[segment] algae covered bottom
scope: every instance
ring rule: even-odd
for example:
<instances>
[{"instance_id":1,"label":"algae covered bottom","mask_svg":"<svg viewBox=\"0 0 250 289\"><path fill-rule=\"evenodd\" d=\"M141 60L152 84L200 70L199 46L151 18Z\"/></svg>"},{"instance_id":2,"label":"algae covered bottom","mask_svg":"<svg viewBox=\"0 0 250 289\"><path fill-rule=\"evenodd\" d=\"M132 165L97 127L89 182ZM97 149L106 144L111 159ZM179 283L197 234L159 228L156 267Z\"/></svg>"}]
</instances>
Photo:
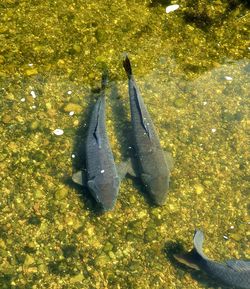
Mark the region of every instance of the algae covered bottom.
<instances>
[{"instance_id":1,"label":"algae covered bottom","mask_svg":"<svg viewBox=\"0 0 250 289\"><path fill-rule=\"evenodd\" d=\"M0 155L0 288L7 288L174 288L216 288L217 284L200 273L193 273L178 265L171 257L182 247L189 248L194 228L201 228L206 232L207 244L204 252L213 259L249 259L249 217L247 213L249 194L249 110L250 72L248 35L249 6L246 1L134 1L50 1L2 0L0 6L0 132L1 136ZM80 153L88 126L91 107L96 98L103 64L108 65L111 80L107 90L107 130L116 162L122 161L130 152L129 103L127 93L127 81L122 66L123 51L129 52L141 93L158 133L162 148L172 153L175 160L167 203L162 207L154 207L142 191L142 184L128 177L122 181L116 207L112 212L102 215L96 213L95 204L88 192L79 190L68 181L72 173L72 167L80 169L84 160ZM166 6L178 3L179 9L166 14Z\"/></svg>"}]
</instances>

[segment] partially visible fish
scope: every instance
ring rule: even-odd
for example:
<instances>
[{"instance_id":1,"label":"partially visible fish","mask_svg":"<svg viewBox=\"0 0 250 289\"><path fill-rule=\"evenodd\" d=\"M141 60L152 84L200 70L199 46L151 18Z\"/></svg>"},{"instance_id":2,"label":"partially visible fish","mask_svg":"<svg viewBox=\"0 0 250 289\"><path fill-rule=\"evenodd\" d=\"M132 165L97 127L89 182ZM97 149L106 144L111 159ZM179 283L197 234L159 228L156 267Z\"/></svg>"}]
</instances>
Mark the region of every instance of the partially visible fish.
<instances>
[{"instance_id":1,"label":"partially visible fish","mask_svg":"<svg viewBox=\"0 0 250 289\"><path fill-rule=\"evenodd\" d=\"M203 252L202 247L204 239L203 231L196 230L194 236L193 243L194 241L194 248L189 252L183 255L174 255L175 259L184 264L192 268L197 270L201 270L207 273L208 275L226 285L230 286L230 288L243 288L245 289L250 288L250 261L234 260L229 260L224 263L219 263L209 259Z\"/></svg>"},{"instance_id":2,"label":"partially visible fish","mask_svg":"<svg viewBox=\"0 0 250 289\"><path fill-rule=\"evenodd\" d=\"M120 183L120 178L118 175L106 130L105 119L105 89L107 81L107 76L104 74L102 81L102 87L100 96L96 103L91 116L87 135L86 148L86 152L87 186L95 199L102 207L104 211L113 210L118 194ZM73 181L84 186L84 179L83 171L80 171L73 174Z\"/></svg>"},{"instance_id":3,"label":"partially visible fish","mask_svg":"<svg viewBox=\"0 0 250 289\"><path fill-rule=\"evenodd\" d=\"M169 187L170 173L170 163L167 163L164 153L160 145L160 142L152 121L141 96L133 75L131 65L127 55L123 62L123 65L128 77L129 93L130 101L131 119L136 152L139 165L139 175L146 189L149 193L156 204L161 205L165 203Z\"/></svg>"}]
</instances>

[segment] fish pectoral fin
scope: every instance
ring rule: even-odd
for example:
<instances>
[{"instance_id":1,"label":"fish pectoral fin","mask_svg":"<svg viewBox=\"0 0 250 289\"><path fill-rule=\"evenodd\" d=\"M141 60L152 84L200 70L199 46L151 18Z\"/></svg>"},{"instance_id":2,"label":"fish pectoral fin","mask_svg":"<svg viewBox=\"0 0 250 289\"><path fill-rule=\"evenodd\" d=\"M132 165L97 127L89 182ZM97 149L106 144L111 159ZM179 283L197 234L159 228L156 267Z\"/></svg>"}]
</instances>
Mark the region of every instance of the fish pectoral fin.
<instances>
[{"instance_id":1,"label":"fish pectoral fin","mask_svg":"<svg viewBox=\"0 0 250 289\"><path fill-rule=\"evenodd\" d=\"M141 176L141 178L144 184L148 184L151 183L152 179L152 176L148 174L144 173L142 173Z\"/></svg>"},{"instance_id":2,"label":"fish pectoral fin","mask_svg":"<svg viewBox=\"0 0 250 289\"><path fill-rule=\"evenodd\" d=\"M197 253L195 249L194 249L190 251L190 252L182 254L174 254L174 258L181 263L191 268L196 270L200 270L200 268L197 263L198 263L199 254L197 257Z\"/></svg>"},{"instance_id":3,"label":"fish pectoral fin","mask_svg":"<svg viewBox=\"0 0 250 289\"><path fill-rule=\"evenodd\" d=\"M167 151L164 151L164 156L167 163L168 167L170 171L173 169L174 165L174 159L171 153Z\"/></svg>"},{"instance_id":4,"label":"fish pectoral fin","mask_svg":"<svg viewBox=\"0 0 250 289\"><path fill-rule=\"evenodd\" d=\"M236 260L229 260L227 261L226 262L227 266L233 269L233 270L240 271L250 271L250 261Z\"/></svg>"},{"instance_id":5,"label":"fish pectoral fin","mask_svg":"<svg viewBox=\"0 0 250 289\"><path fill-rule=\"evenodd\" d=\"M84 171L81 170L76 172L72 175L72 178L73 182L79 185L84 186L84 182L85 176Z\"/></svg>"},{"instance_id":6,"label":"fish pectoral fin","mask_svg":"<svg viewBox=\"0 0 250 289\"><path fill-rule=\"evenodd\" d=\"M133 165L133 160L130 158L127 159L127 160L120 163L116 166L117 168L118 176L122 179L128 174L133 177L138 177L138 176L135 169Z\"/></svg>"}]
</instances>

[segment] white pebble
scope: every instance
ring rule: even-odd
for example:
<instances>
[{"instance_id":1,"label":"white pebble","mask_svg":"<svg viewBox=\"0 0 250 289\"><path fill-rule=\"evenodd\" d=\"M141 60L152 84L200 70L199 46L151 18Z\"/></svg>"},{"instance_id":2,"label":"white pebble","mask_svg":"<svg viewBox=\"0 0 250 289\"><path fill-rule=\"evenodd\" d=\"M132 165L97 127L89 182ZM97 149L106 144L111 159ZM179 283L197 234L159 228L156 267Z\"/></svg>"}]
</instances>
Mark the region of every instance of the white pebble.
<instances>
[{"instance_id":1,"label":"white pebble","mask_svg":"<svg viewBox=\"0 0 250 289\"><path fill-rule=\"evenodd\" d=\"M77 155L73 154L70 156L74 159L76 156Z\"/></svg>"},{"instance_id":2,"label":"white pebble","mask_svg":"<svg viewBox=\"0 0 250 289\"><path fill-rule=\"evenodd\" d=\"M74 111L70 111L69 114L71 116L75 115L74 114Z\"/></svg>"},{"instance_id":3,"label":"white pebble","mask_svg":"<svg viewBox=\"0 0 250 289\"><path fill-rule=\"evenodd\" d=\"M55 129L53 132L54 134L58 136L63 135L64 131L61 129Z\"/></svg>"},{"instance_id":4,"label":"white pebble","mask_svg":"<svg viewBox=\"0 0 250 289\"><path fill-rule=\"evenodd\" d=\"M234 228L233 224L231 227L230 225L230 229L234 229Z\"/></svg>"},{"instance_id":5,"label":"white pebble","mask_svg":"<svg viewBox=\"0 0 250 289\"><path fill-rule=\"evenodd\" d=\"M33 91L32 89L30 93L33 98L36 98L37 96L34 90Z\"/></svg>"},{"instance_id":6,"label":"white pebble","mask_svg":"<svg viewBox=\"0 0 250 289\"><path fill-rule=\"evenodd\" d=\"M103 174L105 171L106 170L103 170L99 171Z\"/></svg>"},{"instance_id":7,"label":"white pebble","mask_svg":"<svg viewBox=\"0 0 250 289\"><path fill-rule=\"evenodd\" d=\"M229 81L232 81L234 79L230 76L225 76L225 79Z\"/></svg>"},{"instance_id":8,"label":"white pebble","mask_svg":"<svg viewBox=\"0 0 250 289\"><path fill-rule=\"evenodd\" d=\"M174 4L174 5L167 6L166 9L166 13L169 13L174 11L178 9L179 7L179 5L178 4Z\"/></svg>"},{"instance_id":9,"label":"white pebble","mask_svg":"<svg viewBox=\"0 0 250 289\"><path fill-rule=\"evenodd\" d=\"M31 67L34 65L31 63L29 63L28 66Z\"/></svg>"},{"instance_id":10,"label":"white pebble","mask_svg":"<svg viewBox=\"0 0 250 289\"><path fill-rule=\"evenodd\" d=\"M66 94L71 95L72 93L72 91L70 90L66 92L68 93Z\"/></svg>"},{"instance_id":11,"label":"white pebble","mask_svg":"<svg viewBox=\"0 0 250 289\"><path fill-rule=\"evenodd\" d=\"M21 102L25 102L25 98L21 98Z\"/></svg>"},{"instance_id":12,"label":"white pebble","mask_svg":"<svg viewBox=\"0 0 250 289\"><path fill-rule=\"evenodd\" d=\"M216 128L212 128L211 130L214 134L216 132Z\"/></svg>"},{"instance_id":13,"label":"white pebble","mask_svg":"<svg viewBox=\"0 0 250 289\"><path fill-rule=\"evenodd\" d=\"M207 101L205 101L204 100L203 105L207 105Z\"/></svg>"},{"instance_id":14,"label":"white pebble","mask_svg":"<svg viewBox=\"0 0 250 289\"><path fill-rule=\"evenodd\" d=\"M225 235L222 237L226 240L230 239Z\"/></svg>"},{"instance_id":15,"label":"white pebble","mask_svg":"<svg viewBox=\"0 0 250 289\"><path fill-rule=\"evenodd\" d=\"M36 109L36 105L34 105L33 104L32 109Z\"/></svg>"}]
</instances>

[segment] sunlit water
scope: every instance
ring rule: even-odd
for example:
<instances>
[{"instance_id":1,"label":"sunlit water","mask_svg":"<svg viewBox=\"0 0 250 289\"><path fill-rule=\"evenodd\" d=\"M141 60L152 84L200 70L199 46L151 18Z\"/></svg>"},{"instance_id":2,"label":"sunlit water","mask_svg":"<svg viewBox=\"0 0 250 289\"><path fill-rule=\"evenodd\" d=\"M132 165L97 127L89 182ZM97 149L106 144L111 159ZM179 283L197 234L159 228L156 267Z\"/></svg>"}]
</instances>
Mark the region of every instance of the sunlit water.
<instances>
[{"instance_id":1,"label":"sunlit water","mask_svg":"<svg viewBox=\"0 0 250 289\"><path fill-rule=\"evenodd\" d=\"M247 213L247 204L249 200L249 110L250 72L248 37L249 11L245 1L179 1L171 2L123 1L25 1L5 0L0 3L0 91L1 143L0 166L1 189L0 236L0 280L1 288L214 288L218 288L218 284L199 272L192 271L174 261L173 254L192 248L192 238L195 227L203 229L206 237L204 252L215 260L234 259L249 259L249 217ZM107 129L117 163L127 158L131 149L127 79L122 67L122 56L124 51L129 53L137 83L159 134L163 149L172 153L175 163L171 175L170 192L165 206L155 208L138 180L127 178L123 179L115 210L103 215L97 212L95 203L90 194L70 182L72 172L83 166L83 143L92 106L96 98L104 64L109 70L110 80L107 91ZM165 6L178 3L180 8L168 14Z\"/></svg>"}]
</instances>

